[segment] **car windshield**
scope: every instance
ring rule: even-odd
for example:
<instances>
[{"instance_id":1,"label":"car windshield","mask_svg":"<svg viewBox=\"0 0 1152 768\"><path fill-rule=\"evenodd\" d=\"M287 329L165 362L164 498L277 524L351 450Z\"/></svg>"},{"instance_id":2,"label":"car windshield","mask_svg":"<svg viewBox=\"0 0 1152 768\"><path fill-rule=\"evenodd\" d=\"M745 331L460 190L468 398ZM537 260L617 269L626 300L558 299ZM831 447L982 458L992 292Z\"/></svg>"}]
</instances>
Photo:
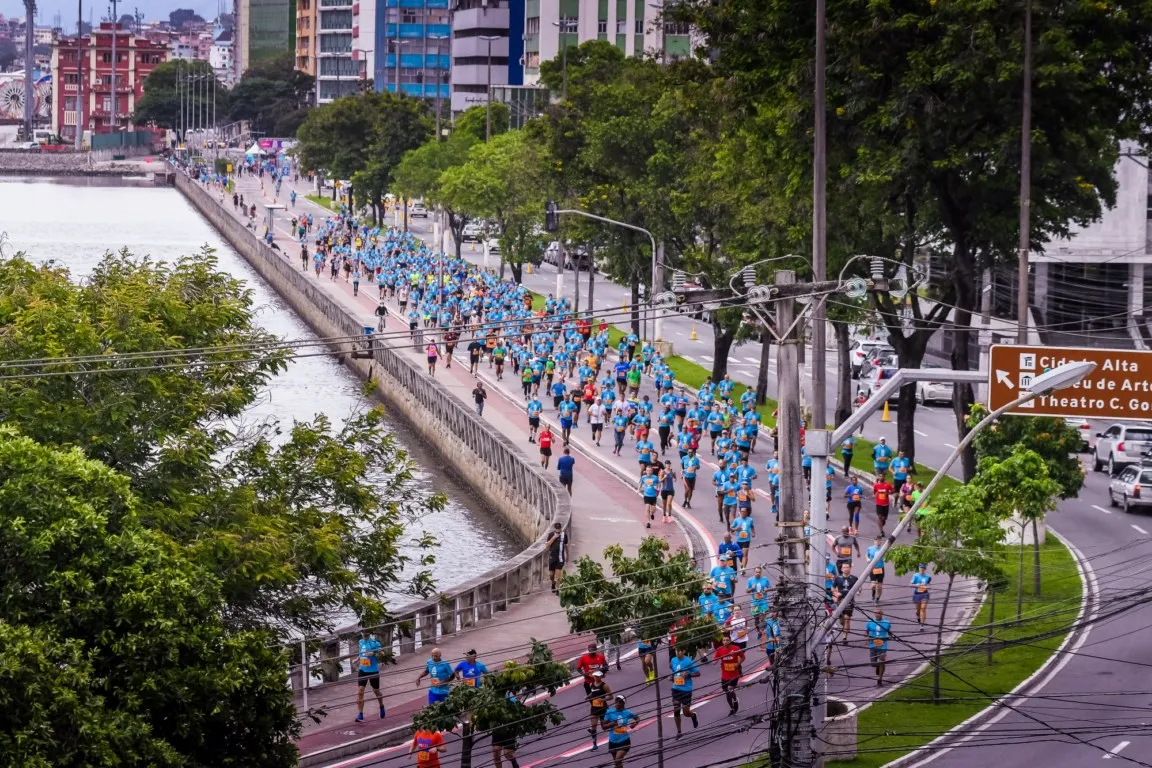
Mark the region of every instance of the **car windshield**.
<instances>
[{"instance_id":1,"label":"car windshield","mask_svg":"<svg viewBox=\"0 0 1152 768\"><path fill-rule=\"evenodd\" d=\"M1136 429L1130 428L1126 431L1125 438L1126 440L1137 441L1152 441L1152 429Z\"/></svg>"}]
</instances>

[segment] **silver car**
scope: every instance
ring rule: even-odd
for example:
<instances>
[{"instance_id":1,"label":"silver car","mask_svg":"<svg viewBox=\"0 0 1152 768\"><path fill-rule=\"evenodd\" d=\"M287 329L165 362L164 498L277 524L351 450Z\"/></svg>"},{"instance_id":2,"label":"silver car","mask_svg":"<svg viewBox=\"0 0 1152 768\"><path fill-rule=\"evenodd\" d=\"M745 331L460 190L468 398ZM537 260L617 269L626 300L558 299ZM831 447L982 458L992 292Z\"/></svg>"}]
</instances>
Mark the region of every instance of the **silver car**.
<instances>
[{"instance_id":1,"label":"silver car","mask_svg":"<svg viewBox=\"0 0 1152 768\"><path fill-rule=\"evenodd\" d=\"M1152 507L1152 466L1145 464L1125 467L1119 474L1111 479L1109 485L1109 502L1112 507L1120 506L1124 512L1130 512L1134 509Z\"/></svg>"},{"instance_id":2,"label":"silver car","mask_svg":"<svg viewBox=\"0 0 1152 768\"><path fill-rule=\"evenodd\" d=\"M921 404L936 403L947 405L951 403L953 396L953 383L947 382L921 381L916 384L916 401ZM940 369L941 366L933 364L924 364L922 369Z\"/></svg>"},{"instance_id":3,"label":"silver car","mask_svg":"<svg viewBox=\"0 0 1152 768\"><path fill-rule=\"evenodd\" d=\"M1145 453L1152 449L1152 424L1143 423L1133 424L1114 424L1096 435L1096 442L1093 452L1093 469L1100 472L1105 466L1110 475L1114 475L1123 467L1134 464L1139 464Z\"/></svg>"}]
</instances>

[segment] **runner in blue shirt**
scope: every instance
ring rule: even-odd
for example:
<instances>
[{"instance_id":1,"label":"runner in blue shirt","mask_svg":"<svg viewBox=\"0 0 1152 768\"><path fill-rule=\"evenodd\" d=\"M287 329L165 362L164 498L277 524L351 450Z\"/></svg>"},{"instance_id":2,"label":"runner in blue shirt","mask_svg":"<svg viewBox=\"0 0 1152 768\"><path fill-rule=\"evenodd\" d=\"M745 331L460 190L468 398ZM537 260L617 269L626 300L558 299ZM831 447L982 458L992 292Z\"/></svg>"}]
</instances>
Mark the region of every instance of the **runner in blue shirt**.
<instances>
[{"instance_id":1,"label":"runner in blue shirt","mask_svg":"<svg viewBox=\"0 0 1152 768\"><path fill-rule=\"evenodd\" d=\"M904 483L908 478L909 473L911 469L911 461L905 457L904 452L901 450L891 462L890 467L893 477L893 482L897 487Z\"/></svg>"},{"instance_id":2,"label":"runner in blue shirt","mask_svg":"<svg viewBox=\"0 0 1152 768\"><path fill-rule=\"evenodd\" d=\"M639 723L639 718L630 710L626 709L626 700L624 696L616 695L614 702L614 707L606 712L603 717L602 724L603 730L608 731L608 750L614 761L616 768L623 768L625 758L631 746L630 734L632 727Z\"/></svg>"},{"instance_id":3,"label":"runner in blue shirt","mask_svg":"<svg viewBox=\"0 0 1152 768\"><path fill-rule=\"evenodd\" d=\"M358 647L358 693L357 698L358 714L356 718L356 722L363 722L364 699L366 686L370 684L378 703L380 719L384 719L386 715L385 708L380 690L380 660L384 653L381 643L371 634L369 629L362 627Z\"/></svg>"},{"instance_id":4,"label":"runner in blue shirt","mask_svg":"<svg viewBox=\"0 0 1152 768\"><path fill-rule=\"evenodd\" d=\"M679 646L676 650L676 656L671 662L673 716L677 732L677 739L681 738L681 712L692 720L693 728L698 728L698 717L691 711L693 684L693 679L700 676L699 668L694 660L686 656L683 648Z\"/></svg>"},{"instance_id":5,"label":"runner in blue shirt","mask_svg":"<svg viewBox=\"0 0 1152 768\"><path fill-rule=\"evenodd\" d=\"M764 620L768 612L770 605L769 591L771 587L771 582L763 573L763 569L760 565L754 568L754 576L748 579L746 586L747 591L750 596L751 612L758 639L764 639Z\"/></svg>"},{"instance_id":6,"label":"runner in blue shirt","mask_svg":"<svg viewBox=\"0 0 1152 768\"><path fill-rule=\"evenodd\" d=\"M438 648L434 648L431 653L431 658L426 660L425 668L416 681L417 687L424 677L430 677L430 687L428 697L428 705L437 703L447 698L450 688L450 682L455 678L455 672L450 664L442 660L442 651Z\"/></svg>"},{"instance_id":7,"label":"runner in blue shirt","mask_svg":"<svg viewBox=\"0 0 1152 768\"><path fill-rule=\"evenodd\" d=\"M878 479L888 471L891 458L893 454L891 449L886 443L886 438L881 437L878 444L874 446L872 455L874 464L874 470Z\"/></svg>"},{"instance_id":8,"label":"runner in blue shirt","mask_svg":"<svg viewBox=\"0 0 1152 768\"><path fill-rule=\"evenodd\" d=\"M918 623L922 631L927 619L927 608L929 600L929 590L932 576L927 573L925 564L919 564L917 573L913 574L911 581L913 588L913 601Z\"/></svg>"},{"instance_id":9,"label":"runner in blue shirt","mask_svg":"<svg viewBox=\"0 0 1152 768\"><path fill-rule=\"evenodd\" d=\"M881 599L882 595L885 572L885 562L880 558L871 569L869 574L872 598L874 603L879 603ZM866 554L868 562L871 562L874 557L881 551L884 538L883 536L877 536L874 541L873 545L868 547Z\"/></svg>"},{"instance_id":10,"label":"runner in blue shirt","mask_svg":"<svg viewBox=\"0 0 1152 768\"><path fill-rule=\"evenodd\" d=\"M715 609L719 604L719 598L714 594L711 582L704 583L703 592L698 596L697 601L701 611L701 618L713 615Z\"/></svg>"},{"instance_id":11,"label":"runner in blue shirt","mask_svg":"<svg viewBox=\"0 0 1152 768\"><path fill-rule=\"evenodd\" d=\"M780 642L781 632L776 610L774 607L769 609L768 614L764 622L764 630L763 637L767 656L770 664L774 664L776 650L778 649Z\"/></svg>"},{"instance_id":12,"label":"runner in blue shirt","mask_svg":"<svg viewBox=\"0 0 1152 768\"><path fill-rule=\"evenodd\" d=\"M614 442L613 455L620 456L629 423L628 417L622 413L617 413L612 419Z\"/></svg>"},{"instance_id":13,"label":"runner in blue shirt","mask_svg":"<svg viewBox=\"0 0 1152 768\"><path fill-rule=\"evenodd\" d=\"M750 509L745 508L740 511L740 515L731 523L731 529L735 536L736 541L742 552L741 556L742 562L742 574L745 572L749 558L748 552L755 536L755 525L750 513Z\"/></svg>"},{"instance_id":14,"label":"runner in blue shirt","mask_svg":"<svg viewBox=\"0 0 1152 768\"><path fill-rule=\"evenodd\" d=\"M564 399L559 404L561 433L564 444L568 445L570 441L570 437L576 415L578 411L578 406L572 401L570 393L564 395Z\"/></svg>"},{"instance_id":15,"label":"runner in blue shirt","mask_svg":"<svg viewBox=\"0 0 1152 768\"><path fill-rule=\"evenodd\" d=\"M721 598L728 598L732 597L733 586L737 579L737 574L732 567L735 557L730 552L721 560L719 565L712 568L709 575L714 591Z\"/></svg>"},{"instance_id":16,"label":"runner in blue shirt","mask_svg":"<svg viewBox=\"0 0 1152 768\"><path fill-rule=\"evenodd\" d=\"M477 650L471 649L465 653L465 659L457 665L454 671L456 679L460 680L463 684L472 687L478 687L481 683L481 679L483 675L488 674L488 668L481 662L477 661Z\"/></svg>"},{"instance_id":17,"label":"runner in blue shirt","mask_svg":"<svg viewBox=\"0 0 1152 768\"><path fill-rule=\"evenodd\" d=\"M849 518L849 522L850 534L858 530L859 526L860 513L862 504L863 488L859 485L857 476L852 475L843 495L847 502L847 507Z\"/></svg>"},{"instance_id":18,"label":"runner in blue shirt","mask_svg":"<svg viewBox=\"0 0 1152 768\"><path fill-rule=\"evenodd\" d=\"M684 482L685 491L683 505L685 509L691 509L691 501L695 488L697 474L701 465L701 462L694 449L689 449L686 455L681 458L682 473Z\"/></svg>"},{"instance_id":19,"label":"runner in blue shirt","mask_svg":"<svg viewBox=\"0 0 1152 768\"><path fill-rule=\"evenodd\" d=\"M542 403L534 397L527 403L526 408L528 416L529 432L529 443L535 443L540 423L540 415L543 408Z\"/></svg>"},{"instance_id":20,"label":"runner in blue shirt","mask_svg":"<svg viewBox=\"0 0 1152 768\"><path fill-rule=\"evenodd\" d=\"M870 662L876 671L877 679L877 687L882 687L886 661L886 656L888 648L888 642L891 632L891 622L885 619L882 609L876 607L874 619L866 623L865 629L869 640L869 650Z\"/></svg>"},{"instance_id":21,"label":"runner in blue shirt","mask_svg":"<svg viewBox=\"0 0 1152 768\"><path fill-rule=\"evenodd\" d=\"M648 518L645 528L650 528L654 520L659 491L659 480L654 465L647 465L646 472L640 479L638 491L642 496Z\"/></svg>"},{"instance_id":22,"label":"runner in blue shirt","mask_svg":"<svg viewBox=\"0 0 1152 768\"><path fill-rule=\"evenodd\" d=\"M731 532L725 532L723 540L719 545L717 555L719 562L724 563L729 553L738 560L743 557L743 551L740 545L733 540L733 536Z\"/></svg>"}]
</instances>

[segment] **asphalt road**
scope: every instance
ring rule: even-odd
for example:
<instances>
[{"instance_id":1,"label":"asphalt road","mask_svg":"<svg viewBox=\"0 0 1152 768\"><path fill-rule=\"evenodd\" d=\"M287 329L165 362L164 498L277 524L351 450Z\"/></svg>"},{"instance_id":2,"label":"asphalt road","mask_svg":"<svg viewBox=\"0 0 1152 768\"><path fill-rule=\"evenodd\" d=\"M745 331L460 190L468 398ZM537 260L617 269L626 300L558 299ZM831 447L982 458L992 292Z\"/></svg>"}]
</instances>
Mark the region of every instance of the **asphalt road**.
<instances>
[{"instance_id":1,"label":"asphalt road","mask_svg":"<svg viewBox=\"0 0 1152 768\"><path fill-rule=\"evenodd\" d=\"M1152 617L1146 604L1110 616L1116 598L1143 587L1152 561L1152 514L1125 514L1108 506L1106 475L1089 473L1079 498L1065 501L1049 519L1049 526L1067 538L1084 555L1097 595L1095 620L1051 671L1052 677L1037 696L1014 704L1001 718L964 745L931 756L931 764L953 768L975 765L1023 766L1036 764L1076 768L1104 758L1152 765L1152 733L1146 727L1152 692L1147 683L1152 662L1152 651L1144 640ZM722 700L701 707L701 730L666 749L674 765L699 765L763 746L765 730L741 717L762 712L768 686L758 685L763 676L750 679L742 695L745 706L736 718L728 718ZM603 749L593 754L581 726L569 724L540 738L522 744L521 766L557 763L601 766L607 762ZM628 765L655 765L654 691L640 683L638 669L627 663L609 679L617 688L637 688L628 703L643 719ZM951 449L956 433L950 408L918 408L919 461L937 466ZM691 331L691 321L673 317L665 326L678 354L689 354L705 365L711 346L707 326L697 325L698 342L679 341ZM403 747L372 756L357 758L338 765L410 765ZM620 308L625 289L599 280L596 290L598 309ZM754 379L757 350L735 347L732 356L742 358L747 366L733 366L733 377L746 382ZM545 266L544 273L525 277L530 289L554 292L555 269ZM579 714L582 690L558 693L556 705ZM892 585L885 599L885 611L900 610L906 587ZM895 438L895 425L870 421L865 436ZM833 696L837 685L849 690L854 701L861 701L859 684L845 674L832 680ZM697 700L715 692L716 671L706 668ZM713 518L697 508L696 515L713 536L720 531ZM487 746L482 742L476 751L476 766L491 764ZM837 487L832 508L833 523L843 514ZM849 646L841 666L851 670L855 650ZM419 235L431 229L418 220L413 229ZM458 754L457 744L450 739L450 755ZM464 253L480 261L482 253ZM745 668L756 675L755 665Z\"/></svg>"}]
</instances>

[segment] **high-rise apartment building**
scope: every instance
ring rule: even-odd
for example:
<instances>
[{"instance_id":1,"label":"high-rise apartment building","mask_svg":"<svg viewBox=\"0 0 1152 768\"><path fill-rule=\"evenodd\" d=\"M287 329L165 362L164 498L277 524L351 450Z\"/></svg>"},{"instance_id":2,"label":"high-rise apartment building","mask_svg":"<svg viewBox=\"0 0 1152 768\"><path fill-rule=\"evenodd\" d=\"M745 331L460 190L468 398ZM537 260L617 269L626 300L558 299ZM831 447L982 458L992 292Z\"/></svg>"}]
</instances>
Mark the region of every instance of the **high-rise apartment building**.
<instances>
[{"instance_id":1,"label":"high-rise apartment building","mask_svg":"<svg viewBox=\"0 0 1152 768\"><path fill-rule=\"evenodd\" d=\"M362 87L362 79L365 75L360 66L360 59L372 45L362 46L363 37L360 33L360 21L364 16L373 12L375 3L369 0L367 4L352 0L310 0L316 7L316 23L314 36L316 41L316 95L318 104L328 103L337 98L357 93Z\"/></svg>"},{"instance_id":2,"label":"high-rise apartment building","mask_svg":"<svg viewBox=\"0 0 1152 768\"><path fill-rule=\"evenodd\" d=\"M473 106L486 104L490 87L520 83L520 54L522 42L520 32L523 22L524 0L453 0L451 56L452 60L451 87L452 111L457 114ZM517 30L516 36L509 35L512 28Z\"/></svg>"},{"instance_id":3,"label":"high-rise apartment building","mask_svg":"<svg viewBox=\"0 0 1152 768\"><path fill-rule=\"evenodd\" d=\"M237 74L241 76L255 62L292 52L296 43L296 0L237 0L237 25L236 52Z\"/></svg>"},{"instance_id":4,"label":"high-rise apartment building","mask_svg":"<svg viewBox=\"0 0 1152 768\"><path fill-rule=\"evenodd\" d=\"M664 0L526 0L523 36L524 46L524 84L538 83L540 62L556 58L565 47L578 45L591 40L602 40L614 43L627 57L649 53L671 60L691 55L692 44L687 25L659 21Z\"/></svg>"},{"instance_id":5,"label":"high-rise apartment building","mask_svg":"<svg viewBox=\"0 0 1152 768\"><path fill-rule=\"evenodd\" d=\"M320 0L296 0L296 22L295 69L315 77L317 73L318 33L318 22L317 11Z\"/></svg>"},{"instance_id":6,"label":"high-rise apartment building","mask_svg":"<svg viewBox=\"0 0 1152 768\"><path fill-rule=\"evenodd\" d=\"M387 90L424 98L448 100L450 96L451 49L450 0L376 0L373 52L369 61L375 89L380 92Z\"/></svg>"}]
</instances>

